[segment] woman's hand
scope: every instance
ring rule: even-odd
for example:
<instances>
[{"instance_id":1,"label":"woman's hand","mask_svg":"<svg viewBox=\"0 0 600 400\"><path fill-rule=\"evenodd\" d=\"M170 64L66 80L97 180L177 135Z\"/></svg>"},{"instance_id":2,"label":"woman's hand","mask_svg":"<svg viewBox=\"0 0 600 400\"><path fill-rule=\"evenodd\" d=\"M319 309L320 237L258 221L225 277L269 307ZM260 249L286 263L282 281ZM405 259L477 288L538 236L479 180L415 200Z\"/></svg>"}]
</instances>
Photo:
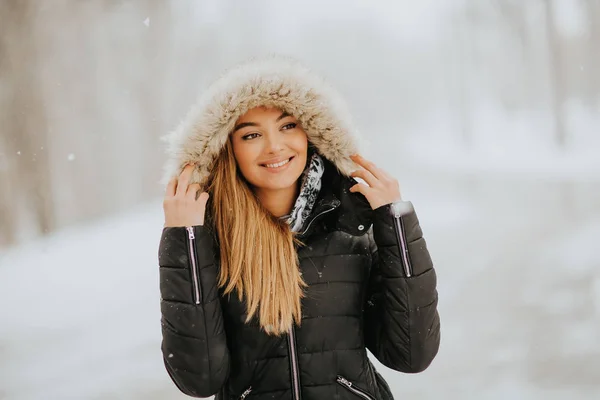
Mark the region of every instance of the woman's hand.
<instances>
[{"instance_id":1,"label":"woman's hand","mask_svg":"<svg viewBox=\"0 0 600 400\"><path fill-rule=\"evenodd\" d=\"M379 168L373 163L363 158L362 156L356 154L350 157L355 163L364 168L352 172L351 176L360 178L368 184L358 183L350 188L350 192L359 192L365 196L373 210L381 206L401 200L400 190L398 181Z\"/></svg>"},{"instance_id":2,"label":"woman's hand","mask_svg":"<svg viewBox=\"0 0 600 400\"><path fill-rule=\"evenodd\" d=\"M200 188L199 184L189 184L190 179L194 168L193 164L188 164L181 173L179 177L175 177L169 181L166 191L163 206L165 217L165 227L178 227L204 225L204 220L206 204L209 197L208 193L202 192L197 199L197 193Z\"/></svg>"}]
</instances>

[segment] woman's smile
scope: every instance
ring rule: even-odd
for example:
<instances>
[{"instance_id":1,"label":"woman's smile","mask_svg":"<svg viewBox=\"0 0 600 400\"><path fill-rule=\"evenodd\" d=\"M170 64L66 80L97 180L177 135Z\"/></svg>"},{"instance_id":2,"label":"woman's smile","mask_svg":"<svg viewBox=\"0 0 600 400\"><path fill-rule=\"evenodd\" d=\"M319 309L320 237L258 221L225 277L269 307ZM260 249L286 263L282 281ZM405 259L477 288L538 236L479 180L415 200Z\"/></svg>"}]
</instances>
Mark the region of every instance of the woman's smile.
<instances>
[{"instance_id":1,"label":"woman's smile","mask_svg":"<svg viewBox=\"0 0 600 400\"><path fill-rule=\"evenodd\" d=\"M266 168L268 172L277 173L284 171L295 158L295 156L293 156L280 161L272 162L260 164L261 166Z\"/></svg>"}]
</instances>

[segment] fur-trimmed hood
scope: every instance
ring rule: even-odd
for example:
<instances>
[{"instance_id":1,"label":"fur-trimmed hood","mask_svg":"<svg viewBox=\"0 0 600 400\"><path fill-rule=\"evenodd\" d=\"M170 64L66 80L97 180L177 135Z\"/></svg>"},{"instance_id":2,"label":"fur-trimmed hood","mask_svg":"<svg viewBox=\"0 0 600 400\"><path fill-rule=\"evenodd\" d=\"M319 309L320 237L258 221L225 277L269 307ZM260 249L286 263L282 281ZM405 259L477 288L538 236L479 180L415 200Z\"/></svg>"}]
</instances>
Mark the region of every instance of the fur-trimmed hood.
<instances>
[{"instance_id":1,"label":"fur-trimmed hood","mask_svg":"<svg viewBox=\"0 0 600 400\"><path fill-rule=\"evenodd\" d=\"M163 185L171 178L180 174L183 167L190 162L195 162L197 166L192 177L192 183L199 183L203 188L216 159L222 149L238 118L249 110L259 106L276 107L296 117L307 134L309 140L317 149L319 153L333 163L343 175L348 175L358 167L348 157L359 151L362 141L341 96L322 79L296 60L280 56L271 56L267 58L249 60L226 72L205 91L175 130L163 138L167 143L167 161L164 168Z\"/></svg>"}]
</instances>

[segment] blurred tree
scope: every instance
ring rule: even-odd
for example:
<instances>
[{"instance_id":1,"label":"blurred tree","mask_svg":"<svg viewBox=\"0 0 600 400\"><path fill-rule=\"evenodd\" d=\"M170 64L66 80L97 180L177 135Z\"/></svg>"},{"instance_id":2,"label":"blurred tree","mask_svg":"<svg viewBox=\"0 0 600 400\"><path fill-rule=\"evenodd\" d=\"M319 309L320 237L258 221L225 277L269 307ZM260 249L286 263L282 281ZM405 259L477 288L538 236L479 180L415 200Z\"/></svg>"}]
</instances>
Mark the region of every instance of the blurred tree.
<instances>
[{"instance_id":1,"label":"blurred tree","mask_svg":"<svg viewBox=\"0 0 600 400\"><path fill-rule=\"evenodd\" d=\"M556 27L556 17L555 13L554 0L542 0L545 6L545 26L547 38L549 57L549 67L551 75L553 93L552 100L552 111L554 119L555 129L555 138L557 145L561 148L566 147L567 135L565 121L565 113L563 105L565 100L566 92L566 81L563 71L560 36Z\"/></svg>"},{"instance_id":2,"label":"blurred tree","mask_svg":"<svg viewBox=\"0 0 600 400\"><path fill-rule=\"evenodd\" d=\"M0 223L0 248L13 244L16 240L16 215L14 207L16 203L13 197L13 190L9 190L12 186L11 181L11 177L8 160L9 156L7 149L6 137L4 137L6 131L4 128L0 133ZM9 126L6 122L6 111L0 111L0 126ZM5 71L0 65L0 76ZM0 60L4 57L0 51ZM0 78L0 85L2 81Z\"/></svg>"},{"instance_id":3,"label":"blurred tree","mask_svg":"<svg viewBox=\"0 0 600 400\"><path fill-rule=\"evenodd\" d=\"M2 182L4 195L0 199L0 212L3 218L3 235L6 241L12 241L17 235L21 223L20 204L31 211L35 228L42 233L49 233L55 227L54 200L48 153L48 143L46 114L40 91L39 63L36 56L37 48L35 23L37 7L33 3L24 1L0 2L0 20L2 47L0 61L0 70L3 81L4 90L1 109L3 123L2 127L3 143L6 147L8 177L3 173Z\"/></svg>"},{"instance_id":4,"label":"blurred tree","mask_svg":"<svg viewBox=\"0 0 600 400\"><path fill-rule=\"evenodd\" d=\"M355 19L337 20L326 23L314 23L304 27L305 31L302 35L290 35L286 48L290 54L300 53L303 60L323 74L341 93L350 104L353 117L358 124L365 127L365 134L389 132L390 136L400 141L409 137L411 128L421 119L430 117L429 111L443 103L442 95L444 78L430 69L438 61L437 54L425 51L409 37L398 37L359 15ZM318 66L326 66L318 70Z\"/></svg>"},{"instance_id":5,"label":"blurred tree","mask_svg":"<svg viewBox=\"0 0 600 400\"><path fill-rule=\"evenodd\" d=\"M529 5L517 0L498 0L492 3L501 18L494 23L499 27L503 35L510 41L512 47L516 41L519 52L513 59L515 71L514 78L518 79L518 84L513 86L513 88L520 87L522 90L514 90L512 94L505 93L503 101L504 105L509 107L512 111L519 111L526 107L534 107L536 100L534 94L535 71L536 67L532 45L533 39L531 34L528 29L528 11Z\"/></svg>"},{"instance_id":6,"label":"blurred tree","mask_svg":"<svg viewBox=\"0 0 600 400\"><path fill-rule=\"evenodd\" d=\"M472 143L473 127L472 129L473 117L471 111L472 107L471 104L472 100L471 87L473 83L473 74L476 50L473 39L476 31L476 21L479 13L473 2L467 2L463 8L463 15L454 22L457 33L458 48L460 61L458 70L459 74L458 94L459 102L458 101L459 108L458 112L461 128L461 138L464 146L469 147Z\"/></svg>"},{"instance_id":7,"label":"blurred tree","mask_svg":"<svg viewBox=\"0 0 600 400\"><path fill-rule=\"evenodd\" d=\"M174 60L163 56L169 53L169 48L173 46L173 35L175 22L169 2L149 2L145 6L140 6L142 12L146 12L148 16L148 25L145 33L139 38L140 46L140 53L136 59L137 63L136 68L144 71L143 78L135 80L135 102L132 107L140 118L139 141L140 162L142 166L139 179L137 194L138 198L150 198L156 196L158 192L158 182L162 163L158 162L163 154L159 139L166 131L164 106L171 94L172 88L168 81L168 76L165 71L168 64Z\"/></svg>"},{"instance_id":8,"label":"blurred tree","mask_svg":"<svg viewBox=\"0 0 600 400\"><path fill-rule=\"evenodd\" d=\"M531 39L527 29L527 20L526 16L527 6L520 1L514 0L496 0L492 5L496 7L501 16L508 24L512 29L507 30L507 34L515 36L521 44L520 49L525 58L528 54L527 49L529 48Z\"/></svg>"},{"instance_id":9,"label":"blurred tree","mask_svg":"<svg viewBox=\"0 0 600 400\"><path fill-rule=\"evenodd\" d=\"M10 22L13 18L12 11L7 3L0 3L0 245L0 247L14 243L16 239L16 213L15 207L17 203L14 197L14 187L12 183L12 171L16 169L12 164L14 163L14 155L12 152L12 145L9 155L9 134L12 130L10 113L9 108L10 99L12 99L12 90L10 78L12 74L7 42L12 39L12 25Z\"/></svg>"},{"instance_id":10,"label":"blurred tree","mask_svg":"<svg viewBox=\"0 0 600 400\"><path fill-rule=\"evenodd\" d=\"M591 106L596 113L596 107L600 107L600 0L585 0L584 6L586 10L589 36L588 37L588 46L589 50L588 54L589 60L589 64L587 68L587 75L591 83L585 87L588 88L588 98Z\"/></svg>"}]
</instances>

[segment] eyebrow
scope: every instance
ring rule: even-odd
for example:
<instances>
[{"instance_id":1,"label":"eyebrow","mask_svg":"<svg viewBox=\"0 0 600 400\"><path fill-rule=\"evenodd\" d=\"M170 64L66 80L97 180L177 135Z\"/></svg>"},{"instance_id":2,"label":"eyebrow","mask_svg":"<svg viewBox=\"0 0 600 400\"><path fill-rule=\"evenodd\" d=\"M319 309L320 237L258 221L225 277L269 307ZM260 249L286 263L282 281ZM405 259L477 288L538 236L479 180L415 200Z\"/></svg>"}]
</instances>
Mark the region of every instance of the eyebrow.
<instances>
[{"instance_id":1,"label":"eyebrow","mask_svg":"<svg viewBox=\"0 0 600 400\"><path fill-rule=\"evenodd\" d=\"M258 126L258 124L251 122L244 122L235 126L235 127L232 133L235 133L236 131L245 127L252 126Z\"/></svg>"},{"instance_id":2,"label":"eyebrow","mask_svg":"<svg viewBox=\"0 0 600 400\"><path fill-rule=\"evenodd\" d=\"M276 120L276 122L278 122L284 118L288 117L289 116L291 115L286 112L283 112Z\"/></svg>"},{"instance_id":3,"label":"eyebrow","mask_svg":"<svg viewBox=\"0 0 600 400\"><path fill-rule=\"evenodd\" d=\"M252 122L244 122L235 126L232 133L234 133L238 130L249 126L254 126L252 127L260 126L259 124ZM288 114L290 113L284 112L276 119L276 123L283 119L292 115Z\"/></svg>"}]
</instances>

